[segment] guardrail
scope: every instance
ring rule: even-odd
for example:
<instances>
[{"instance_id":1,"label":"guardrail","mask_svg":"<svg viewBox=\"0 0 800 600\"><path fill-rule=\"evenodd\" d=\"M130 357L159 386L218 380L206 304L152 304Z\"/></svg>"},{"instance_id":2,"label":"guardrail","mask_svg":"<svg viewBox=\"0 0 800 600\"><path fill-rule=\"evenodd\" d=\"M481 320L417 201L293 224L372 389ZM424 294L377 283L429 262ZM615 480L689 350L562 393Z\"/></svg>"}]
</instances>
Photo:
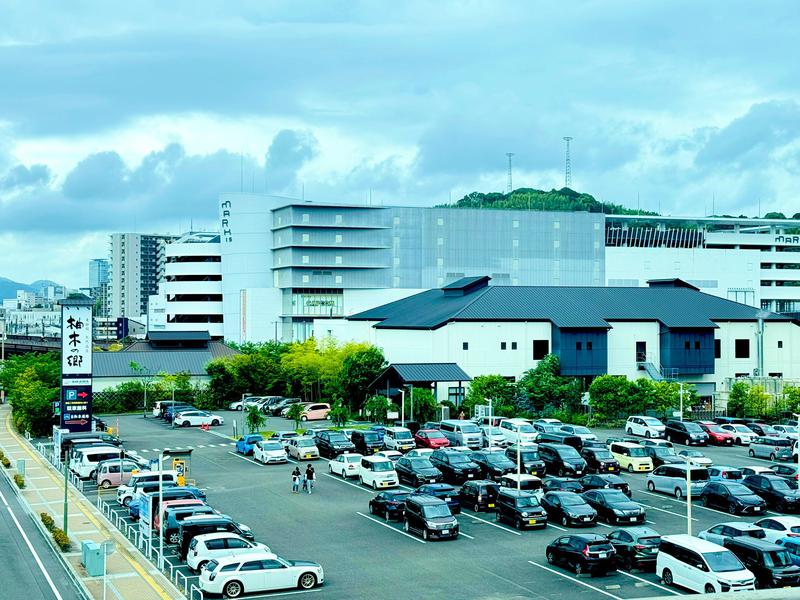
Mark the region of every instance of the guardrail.
<instances>
[{"instance_id":1,"label":"guardrail","mask_svg":"<svg viewBox=\"0 0 800 600\"><path fill-rule=\"evenodd\" d=\"M34 445L34 447L44 459L48 461L54 468L60 472L63 472L64 466L56 449L50 444L38 443ZM84 481L73 472L69 470L68 475L69 482L82 493L84 492Z\"/></svg>"}]
</instances>

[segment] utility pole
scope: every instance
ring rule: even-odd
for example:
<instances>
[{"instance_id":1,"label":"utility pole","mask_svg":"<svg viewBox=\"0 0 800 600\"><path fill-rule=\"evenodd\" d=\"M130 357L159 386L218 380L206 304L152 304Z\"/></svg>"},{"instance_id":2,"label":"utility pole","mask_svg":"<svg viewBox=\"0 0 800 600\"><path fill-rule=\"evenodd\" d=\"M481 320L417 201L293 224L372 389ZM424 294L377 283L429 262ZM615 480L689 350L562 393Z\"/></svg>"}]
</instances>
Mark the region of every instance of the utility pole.
<instances>
[{"instance_id":1,"label":"utility pole","mask_svg":"<svg viewBox=\"0 0 800 600\"><path fill-rule=\"evenodd\" d=\"M68 482L69 460L70 451L68 451L65 458L64 465L64 492L63 515L63 529L66 534L68 534Z\"/></svg>"},{"instance_id":2,"label":"utility pole","mask_svg":"<svg viewBox=\"0 0 800 600\"><path fill-rule=\"evenodd\" d=\"M563 139L565 142L565 187L569 188L572 184L571 165L570 147L570 143L573 137L569 136L564 136Z\"/></svg>"},{"instance_id":3,"label":"utility pole","mask_svg":"<svg viewBox=\"0 0 800 600\"><path fill-rule=\"evenodd\" d=\"M513 188L512 181L512 157L516 154L509 151L506 155L508 159L508 163L507 186L507 194L511 193Z\"/></svg>"}]
</instances>

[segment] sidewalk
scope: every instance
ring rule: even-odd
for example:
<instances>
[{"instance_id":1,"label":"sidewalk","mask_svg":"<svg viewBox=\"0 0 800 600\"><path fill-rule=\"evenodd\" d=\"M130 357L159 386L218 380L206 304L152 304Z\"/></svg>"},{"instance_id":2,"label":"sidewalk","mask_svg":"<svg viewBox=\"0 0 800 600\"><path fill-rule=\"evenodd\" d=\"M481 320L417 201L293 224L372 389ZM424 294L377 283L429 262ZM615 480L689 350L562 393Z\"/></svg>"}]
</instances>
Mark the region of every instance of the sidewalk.
<instances>
[{"instance_id":1,"label":"sidewalk","mask_svg":"<svg viewBox=\"0 0 800 600\"><path fill-rule=\"evenodd\" d=\"M111 538L116 542L116 551L108 559L107 565L108 579L108 598L122 600L176 600L186 598L176 587L134 548L128 539L112 526L90 501L70 484L68 494L69 536L73 543L72 551L63 555L80 583L92 597L99 600L103 598L103 577L89 577L81 564L81 541L91 540L98 543ZM40 456L30 444L12 429L10 407L3 404L0 408L0 448L12 463L9 475L14 475L17 460L25 459L25 488L20 495L35 516L44 511L52 516L60 528L63 522L64 476Z\"/></svg>"}]
</instances>

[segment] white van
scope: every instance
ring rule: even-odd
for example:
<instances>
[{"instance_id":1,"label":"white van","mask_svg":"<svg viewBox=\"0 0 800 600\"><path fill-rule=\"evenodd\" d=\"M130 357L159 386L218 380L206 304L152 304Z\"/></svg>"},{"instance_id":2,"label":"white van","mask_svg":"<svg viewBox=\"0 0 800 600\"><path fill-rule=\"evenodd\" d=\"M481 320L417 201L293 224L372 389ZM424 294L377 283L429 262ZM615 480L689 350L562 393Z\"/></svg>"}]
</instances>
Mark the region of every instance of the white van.
<instances>
[{"instance_id":1,"label":"white van","mask_svg":"<svg viewBox=\"0 0 800 600\"><path fill-rule=\"evenodd\" d=\"M121 505L128 506L135 493L135 488L142 483L149 483L158 482L159 478L159 471L141 471L134 474L126 484L120 485L117 491L117 502ZM176 470L164 470L162 473L164 483L177 483L178 475Z\"/></svg>"},{"instance_id":2,"label":"white van","mask_svg":"<svg viewBox=\"0 0 800 600\"><path fill-rule=\"evenodd\" d=\"M410 430L404 427L387 427L384 432L384 444L387 449L399 451L407 451L416 447L416 443Z\"/></svg>"},{"instance_id":3,"label":"white van","mask_svg":"<svg viewBox=\"0 0 800 600\"><path fill-rule=\"evenodd\" d=\"M524 419L518 418L509 418L501 421L499 427L505 439L507 444L515 444L518 442L522 444L530 444L536 442L537 433L530 422Z\"/></svg>"},{"instance_id":4,"label":"white van","mask_svg":"<svg viewBox=\"0 0 800 600\"><path fill-rule=\"evenodd\" d=\"M360 484L370 486L374 489L396 487L399 482L398 476L395 470L393 462L387 458L379 456L368 456L362 458L360 463L358 472Z\"/></svg>"},{"instance_id":5,"label":"white van","mask_svg":"<svg viewBox=\"0 0 800 600\"><path fill-rule=\"evenodd\" d=\"M466 446L474 450L482 448L482 433L477 424L472 421L464 420L452 420L447 420L441 421L439 429L450 442L450 446Z\"/></svg>"},{"instance_id":6,"label":"white van","mask_svg":"<svg viewBox=\"0 0 800 600\"><path fill-rule=\"evenodd\" d=\"M656 561L656 573L665 585L671 586L676 585L700 593L735 592L755 589L755 577L731 551L717 544L685 534L662 536Z\"/></svg>"},{"instance_id":7,"label":"white van","mask_svg":"<svg viewBox=\"0 0 800 600\"><path fill-rule=\"evenodd\" d=\"M74 453L69 465L71 471L81 478L94 478L98 463L109 460L122 458L124 451L120 448L109 446L96 446L76 450Z\"/></svg>"}]
</instances>

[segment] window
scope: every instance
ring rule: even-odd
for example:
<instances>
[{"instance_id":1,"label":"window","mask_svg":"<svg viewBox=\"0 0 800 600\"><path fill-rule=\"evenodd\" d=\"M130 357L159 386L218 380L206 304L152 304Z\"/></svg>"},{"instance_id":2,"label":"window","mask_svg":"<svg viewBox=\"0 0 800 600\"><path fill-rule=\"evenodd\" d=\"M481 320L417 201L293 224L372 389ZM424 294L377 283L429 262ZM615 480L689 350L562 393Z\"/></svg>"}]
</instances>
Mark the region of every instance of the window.
<instances>
[{"instance_id":1,"label":"window","mask_svg":"<svg viewBox=\"0 0 800 600\"><path fill-rule=\"evenodd\" d=\"M342 243L342 239L343 239L341 234L336 234L335 237L335 243Z\"/></svg>"},{"instance_id":2,"label":"window","mask_svg":"<svg viewBox=\"0 0 800 600\"><path fill-rule=\"evenodd\" d=\"M468 342L462 342L462 350L468 350L469 348L469 346Z\"/></svg>"},{"instance_id":3,"label":"window","mask_svg":"<svg viewBox=\"0 0 800 600\"><path fill-rule=\"evenodd\" d=\"M305 242L309 242L310 240L310 235L305 233L303 234L302 235L302 241Z\"/></svg>"},{"instance_id":4,"label":"window","mask_svg":"<svg viewBox=\"0 0 800 600\"><path fill-rule=\"evenodd\" d=\"M582 342L576 342L576 351L581 351L582 349Z\"/></svg>"},{"instance_id":5,"label":"window","mask_svg":"<svg viewBox=\"0 0 800 600\"><path fill-rule=\"evenodd\" d=\"M519 228L520 222L518 219L514 219L513 221L512 219L512 227L515 228Z\"/></svg>"},{"instance_id":6,"label":"window","mask_svg":"<svg viewBox=\"0 0 800 600\"><path fill-rule=\"evenodd\" d=\"M244 563L241 567L240 571L254 571L262 569L262 564L260 560L256 560L254 561L249 561Z\"/></svg>"},{"instance_id":7,"label":"window","mask_svg":"<svg viewBox=\"0 0 800 600\"><path fill-rule=\"evenodd\" d=\"M501 350L506 350L507 348L507 343L505 342L501 342L500 346Z\"/></svg>"},{"instance_id":8,"label":"window","mask_svg":"<svg viewBox=\"0 0 800 600\"><path fill-rule=\"evenodd\" d=\"M437 245L442 246L444 243L444 239L440 237L438 238L437 239Z\"/></svg>"},{"instance_id":9,"label":"window","mask_svg":"<svg viewBox=\"0 0 800 600\"><path fill-rule=\"evenodd\" d=\"M463 402L464 396L464 387L448 387L448 400L458 406Z\"/></svg>"},{"instance_id":10,"label":"window","mask_svg":"<svg viewBox=\"0 0 800 600\"><path fill-rule=\"evenodd\" d=\"M335 264L342 264L342 256L335 256Z\"/></svg>"},{"instance_id":11,"label":"window","mask_svg":"<svg viewBox=\"0 0 800 600\"><path fill-rule=\"evenodd\" d=\"M245 541L240 539L234 538L229 538L226 540L225 539L219 540L208 540L211 541L226 541L227 546L228 549L237 549L250 548L250 545ZM207 541L206 545L208 548L209 544Z\"/></svg>"},{"instance_id":12,"label":"window","mask_svg":"<svg viewBox=\"0 0 800 600\"><path fill-rule=\"evenodd\" d=\"M400 264L400 257L393 257L393 266L398 267Z\"/></svg>"},{"instance_id":13,"label":"window","mask_svg":"<svg viewBox=\"0 0 800 600\"><path fill-rule=\"evenodd\" d=\"M302 213L302 222L304 223L308 223L310 220L310 216L308 213L304 213L303 215Z\"/></svg>"},{"instance_id":14,"label":"window","mask_svg":"<svg viewBox=\"0 0 800 600\"><path fill-rule=\"evenodd\" d=\"M694 345L695 350L699 350L701 346L700 341L696 341L695 340Z\"/></svg>"},{"instance_id":15,"label":"window","mask_svg":"<svg viewBox=\"0 0 800 600\"><path fill-rule=\"evenodd\" d=\"M205 541L206 548L209 550L221 550L225 548L225 539L213 539Z\"/></svg>"},{"instance_id":16,"label":"window","mask_svg":"<svg viewBox=\"0 0 800 600\"><path fill-rule=\"evenodd\" d=\"M691 345L689 341L685 341L684 346L685 350L689 350Z\"/></svg>"},{"instance_id":17,"label":"window","mask_svg":"<svg viewBox=\"0 0 800 600\"><path fill-rule=\"evenodd\" d=\"M302 278L302 282L305 283L309 283L310 279L308 275L303 275Z\"/></svg>"},{"instance_id":18,"label":"window","mask_svg":"<svg viewBox=\"0 0 800 600\"><path fill-rule=\"evenodd\" d=\"M533 340L533 360L540 360L544 358L549 352L549 340Z\"/></svg>"},{"instance_id":19,"label":"window","mask_svg":"<svg viewBox=\"0 0 800 600\"><path fill-rule=\"evenodd\" d=\"M395 225L395 226L400 224L400 217L396 216L394 217L393 218L393 225Z\"/></svg>"},{"instance_id":20,"label":"window","mask_svg":"<svg viewBox=\"0 0 800 600\"><path fill-rule=\"evenodd\" d=\"M556 249L560 248L560 241L558 240L554 240L553 243L553 247Z\"/></svg>"},{"instance_id":21,"label":"window","mask_svg":"<svg viewBox=\"0 0 800 600\"><path fill-rule=\"evenodd\" d=\"M513 239L512 242L512 247L517 248L519 245L519 240L517 239Z\"/></svg>"},{"instance_id":22,"label":"window","mask_svg":"<svg viewBox=\"0 0 800 600\"><path fill-rule=\"evenodd\" d=\"M335 214L335 224L341 224L342 222L342 216L341 214L337 214L336 216Z\"/></svg>"},{"instance_id":23,"label":"window","mask_svg":"<svg viewBox=\"0 0 800 600\"><path fill-rule=\"evenodd\" d=\"M301 260L302 264L309 264L309 256L307 255L302 255L302 259Z\"/></svg>"},{"instance_id":24,"label":"window","mask_svg":"<svg viewBox=\"0 0 800 600\"><path fill-rule=\"evenodd\" d=\"M276 560L270 559L266 560L261 560L264 569L280 569L285 568L283 564Z\"/></svg>"},{"instance_id":25,"label":"window","mask_svg":"<svg viewBox=\"0 0 800 600\"><path fill-rule=\"evenodd\" d=\"M443 226L444 222L444 219L440 217L438 218L437 219L437 225L439 226Z\"/></svg>"},{"instance_id":26,"label":"window","mask_svg":"<svg viewBox=\"0 0 800 600\"><path fill-rule=\"evenodd\" d=\"M587 341L586 344L586 349L587 351L591 351L592 349L592 343L591 341Z\"/></svg>"},{"instance_id":27,"label":"window","mask_svg":"<svg viewBox=\"0 0 800 600\"><path fill-rule=\"evenodd\" d=\"M750 358L750 339L735 339L735 358L739 359L740 358Z\"/></svg>"},{"instance_id":28,"label":"window","mask_svg":"<svg viewBox=\"0 0 800 600\"><path fill-rule=\"evenodd\" d=\"M780 349L784 348L783 347L783 341L781 340L780 339L777 343L777 347Z\"/></svg>"},{"instance_id":29,"label":"window","mask_svg":"<svg viewBox=\"0 0 800 600\"><path fill-rule=\"evenodd\" d=\"M342 283L343 279L341 275L336 275L335 278L335 283L340 284Z\"/></svg>"},{"instance_id":30,"label":"window","mask_svg":"<svg viewBox=\"0 0 800 600\"><path fill-rule=\"evenodd\" d=\"M714 343L714 355L715 359L720 359L721 357L721 340L715 338Z\"/></svg>"},{"instance_id":31,"label":"window","mask_svg":"<svg viewBox=\"0 0 800 600\"><path fill-rule=\"evenodd\" d=\"M517 350L517 342L512 342L511 345L511 349L513 350Z\"/></svg>"}]
</instances>

